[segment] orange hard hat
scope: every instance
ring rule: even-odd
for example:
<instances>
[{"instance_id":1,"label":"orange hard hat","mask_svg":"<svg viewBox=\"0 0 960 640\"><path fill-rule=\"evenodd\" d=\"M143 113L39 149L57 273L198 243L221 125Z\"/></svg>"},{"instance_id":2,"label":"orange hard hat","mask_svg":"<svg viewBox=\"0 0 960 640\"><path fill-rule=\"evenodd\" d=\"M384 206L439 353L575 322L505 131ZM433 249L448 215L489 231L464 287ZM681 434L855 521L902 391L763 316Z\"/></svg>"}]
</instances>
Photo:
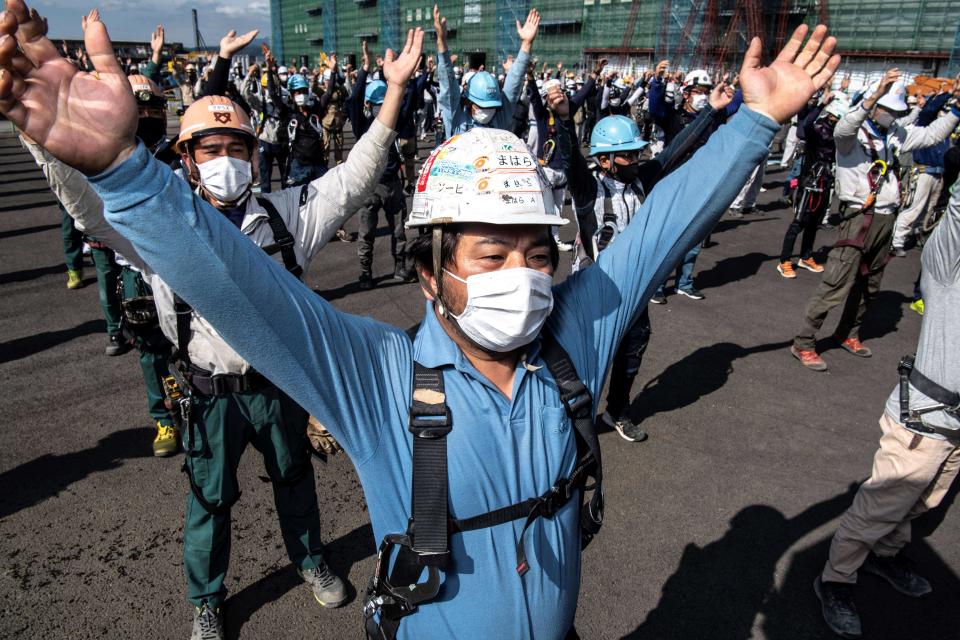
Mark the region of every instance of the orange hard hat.
<instances>
[{"instance_id":1,"label":"orange hard hat","mask_svg":"<svg viewBox=\"0 0 960 640\"><path fill-rule=\"evenodd\" d=\"M128 80L138 103L142 105L157 106L165 106L166 100L164 95L156 83L144 75L137 74L128 76Z\"/></svg>"},{"instance_id":2,"label":"orange hard hat","mask_svg":"<svg viewBox=\"0 0 960 640\"><path fill-rule=\"evenodd\" d=\"M252 144L256 142L256 133L246 112L237 104L228 98L221 96L206 96L196 101L187 109L182 118L180 133L175 145L178 152L184 152L186 142L206 135L225 134L237 134L248 140Z\"/></svg>"}]
</instances>

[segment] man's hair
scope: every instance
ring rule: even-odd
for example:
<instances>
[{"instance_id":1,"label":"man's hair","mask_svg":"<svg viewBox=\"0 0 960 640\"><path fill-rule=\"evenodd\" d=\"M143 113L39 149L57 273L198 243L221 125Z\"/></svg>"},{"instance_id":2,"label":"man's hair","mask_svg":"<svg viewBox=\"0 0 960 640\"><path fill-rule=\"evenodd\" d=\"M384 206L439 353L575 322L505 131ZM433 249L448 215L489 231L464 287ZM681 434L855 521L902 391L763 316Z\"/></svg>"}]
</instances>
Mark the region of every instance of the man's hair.
<instances>
[{"instance_id":1,"label":"man's hair","mask_svg":"<svg viewBox=\"0 0 960 640\"><path fill-rule=\"evenodd\" d=\"M420 227L421 234L407 243L406 254L414 260L415 265L428 273L433 274L432 227ZM462 231L462 225L451 225L445 227L442 235L440 252L441 266L447 268L453 266L455 253ZM552 233L548 233L551 264L555 269L559 261L559 250Z\"/></svg>"}]
</instances>

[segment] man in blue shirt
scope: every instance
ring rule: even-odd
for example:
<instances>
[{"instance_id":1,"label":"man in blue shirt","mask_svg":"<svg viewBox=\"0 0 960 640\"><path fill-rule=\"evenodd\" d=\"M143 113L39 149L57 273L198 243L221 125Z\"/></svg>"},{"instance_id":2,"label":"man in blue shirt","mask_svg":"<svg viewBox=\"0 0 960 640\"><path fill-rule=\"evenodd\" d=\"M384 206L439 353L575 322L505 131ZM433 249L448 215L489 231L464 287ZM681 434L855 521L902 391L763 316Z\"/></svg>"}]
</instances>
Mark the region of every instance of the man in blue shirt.
<instances>
[{"instance_id":1,"label":"man in blue shirt","mask_svg":"<svg viewBox=\"0 0 960 640\"><path fill-rule=\"evenodd\" d=\"M439 7L434 5L434 26L437 36L438 63L437 72L439 87L438 102L448 138L478 126L510 130L513 119L513 111L520 98L525 74L530 61L530 52L539 27L540 16L535 8L530 11L524 24L516 23L517 33L521 40L521 48L508 71L501 91L497 78L485 71L478 71L472 75L463 92L455 75L446 41L447 32L446 19L440 15Z\"/></svg>"},{"instance_id":2,"label":"man in blue shirt","mask_svg":"<svg viewBox=\"0 0 960 640\"><path fill-rule=\"evenodd\" d=\"M800 26L772 66L760 68L761 42L754 38L741 71L746 106L687 163L662 181L646 200L641 212L595 264L551 288L557 253L548 227L560 224L536 161L512 134L488 129L467 134L436 150L421 172L410 224L429 225L428 245L413 252L426 301L424 320L414 340L395 327L337 311L249 242L134 141L136 110L102 24L86 29L86 47L98 64L97 77L60 63L54 47L36 33L22 0L8 0L8 13L0 24L0 111L53 154L87 174L104 201L108 221L137 247L138 252L250 362L329 428L353 460L365 492L376 538L405 530L411 515L412 436L407 429L412 398L413 364L443 369L446 401L455 425L447 437L450 516L463 519L540 495L572 471L576 455L575 439L556 384L541 359L541 327L561 345L594 398L598 396L616 346L669 267L715 225L779 128L834 71L841 59L831 55L837 41L820 25L804 48L807 26ZM452 561L437 597L403 620L399 638L564 638L572 629L580 580L580 533L578 500L570 500L550 518L538 518L525 533L529 570L519 577L512 554L524 522L513 521L448 537ZM35 67L4 40L13 33ZM113 115L110 126L99 111L107 107ZM461 158L473 151L474 162L465 166Z\"/></svg>"}]
</instances>

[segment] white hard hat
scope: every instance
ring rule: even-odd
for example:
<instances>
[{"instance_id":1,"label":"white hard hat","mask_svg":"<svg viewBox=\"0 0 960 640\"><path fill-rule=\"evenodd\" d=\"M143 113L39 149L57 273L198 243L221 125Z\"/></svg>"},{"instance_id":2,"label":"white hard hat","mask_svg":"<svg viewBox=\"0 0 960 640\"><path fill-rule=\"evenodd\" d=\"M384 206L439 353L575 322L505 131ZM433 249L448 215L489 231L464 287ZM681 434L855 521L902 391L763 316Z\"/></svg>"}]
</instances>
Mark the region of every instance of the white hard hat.
<instances>
[{"instance_id":1,"label":"white hard hat","mask_svg":"<svg viewBox=\"0 0 960 640\"><path fill-rule=\"evenodd\" d=\"M822 112L823 115L831 115L839 119L844 117L850 108L849 101L845 94L836 94L832 100L825 106Z\"/></svg>"},{"instance_id":2,"label":"white hard hat","mask_svg":"<svg viewBox=\"0 0 960 640\"><path fill-rule=\"evenodd\" d=\"M910 110L906 102L906 87L903 81L898 80L890 87L889 91L878 100L876 105L887 109L893 112L904 112ZM867 92L867 96L871 95L876 92L879 87L879 81L872 84Z\"/></svg>"},{"instance_id":3,"label":"white hard hat","mask_svg":"<svg viewBox=\"0 0 960 640\"><path fill-rule=\"evenodd\" d=\"M433 151L421 170L414 195L412 207L406 227L463 223L484 223L502 225L526 224L560 226L569 222L556 213L552 188L539 163L520 139L509 131L491 128L479 127L449 139Z\"/></svg>"},{"instance_id":4,"label":"white hard hat","mask_svg":"<svg viewBox=\"0 0 960 640\"><path fill-rule=\"evenodd\" d=\"M708 88L712 88L713 84L709 73L703 69L695 69L686 74L683 84L684 89L696 86L702 86Z\"/></svg>"},{"instance_id":5,"label":"white hard hat","mask_svg":"<svg viewBox=\"0 0 960 640\"><path fill-rule=\"evenodd\" d=\"M288 74L288 68L285 66L282 66L278 67L277 72L279 74Z\"/></svg>"}]
</instances>

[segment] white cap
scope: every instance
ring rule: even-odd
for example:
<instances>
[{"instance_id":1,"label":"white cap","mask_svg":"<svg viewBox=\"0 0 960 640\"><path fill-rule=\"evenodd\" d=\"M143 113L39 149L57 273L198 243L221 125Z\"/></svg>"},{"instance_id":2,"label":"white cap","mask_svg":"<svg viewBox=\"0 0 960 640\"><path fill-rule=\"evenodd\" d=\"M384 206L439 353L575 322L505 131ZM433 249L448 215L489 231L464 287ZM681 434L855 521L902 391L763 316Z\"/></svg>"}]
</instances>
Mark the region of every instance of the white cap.
<instances>
[{"instance_id":1,"label":"white cap","mask_svg":"<svg viewBox=\"0 0 960 640\"><path fill-rule=\"evenodd\" d=\"M277 70L278 75L281 74L288 74L288 68L285 66L279 66Z\"/></svg>"},{"instance_id":2,"label":"white cap","mask_svg":"<svg viewBox=\"0 0 960 640\"><path fill-rule=\"evenodd\" d=\"M890 88L888 92L877 101L877 106L883 107L893 112L904 112L910 110L906 102L906 87L903 81L897 80ZM872 84L866 93L867 96L871 95L877 91L880 85L879 81Z\"/></svg>"},{"instance_id":3,"label":"white cap","mask_svg":"<svg viewBox=\"0 0 960 640\"><path fill-rule=\"evenodd\" d=\"M553 198L553 190L540 165L518 137L505 130L478 127L449 139L432 152L421 170L414 195L412 207L406 226L413 227L440 224L473 223L504 224L527 224L561 226L568 222L557 213Z\"/></svg>"},{"instance_id":4,"label":"white cap","mask_svg":"<svg viewBox=\"0 0 960 640\"><path fill-rule=\"evenodd\" d=\"M684 89L693 86L703 86L711 89L713 85L712 80L708 72L703 69L696 69L687 73L684 79L683 86Z\"/></svg>"},{"instance_id":5,"label":"white cap","mask_svg":"<svg viewBox=\"0 0 960 640\"><path fill-rule=\"evenodd\" d=\"M834 95L834 97L823 109L822 114L831 115L839 119L846 115L850 108L849 99L845 94L839 93Z\"/></svg>"}]
</instances>

